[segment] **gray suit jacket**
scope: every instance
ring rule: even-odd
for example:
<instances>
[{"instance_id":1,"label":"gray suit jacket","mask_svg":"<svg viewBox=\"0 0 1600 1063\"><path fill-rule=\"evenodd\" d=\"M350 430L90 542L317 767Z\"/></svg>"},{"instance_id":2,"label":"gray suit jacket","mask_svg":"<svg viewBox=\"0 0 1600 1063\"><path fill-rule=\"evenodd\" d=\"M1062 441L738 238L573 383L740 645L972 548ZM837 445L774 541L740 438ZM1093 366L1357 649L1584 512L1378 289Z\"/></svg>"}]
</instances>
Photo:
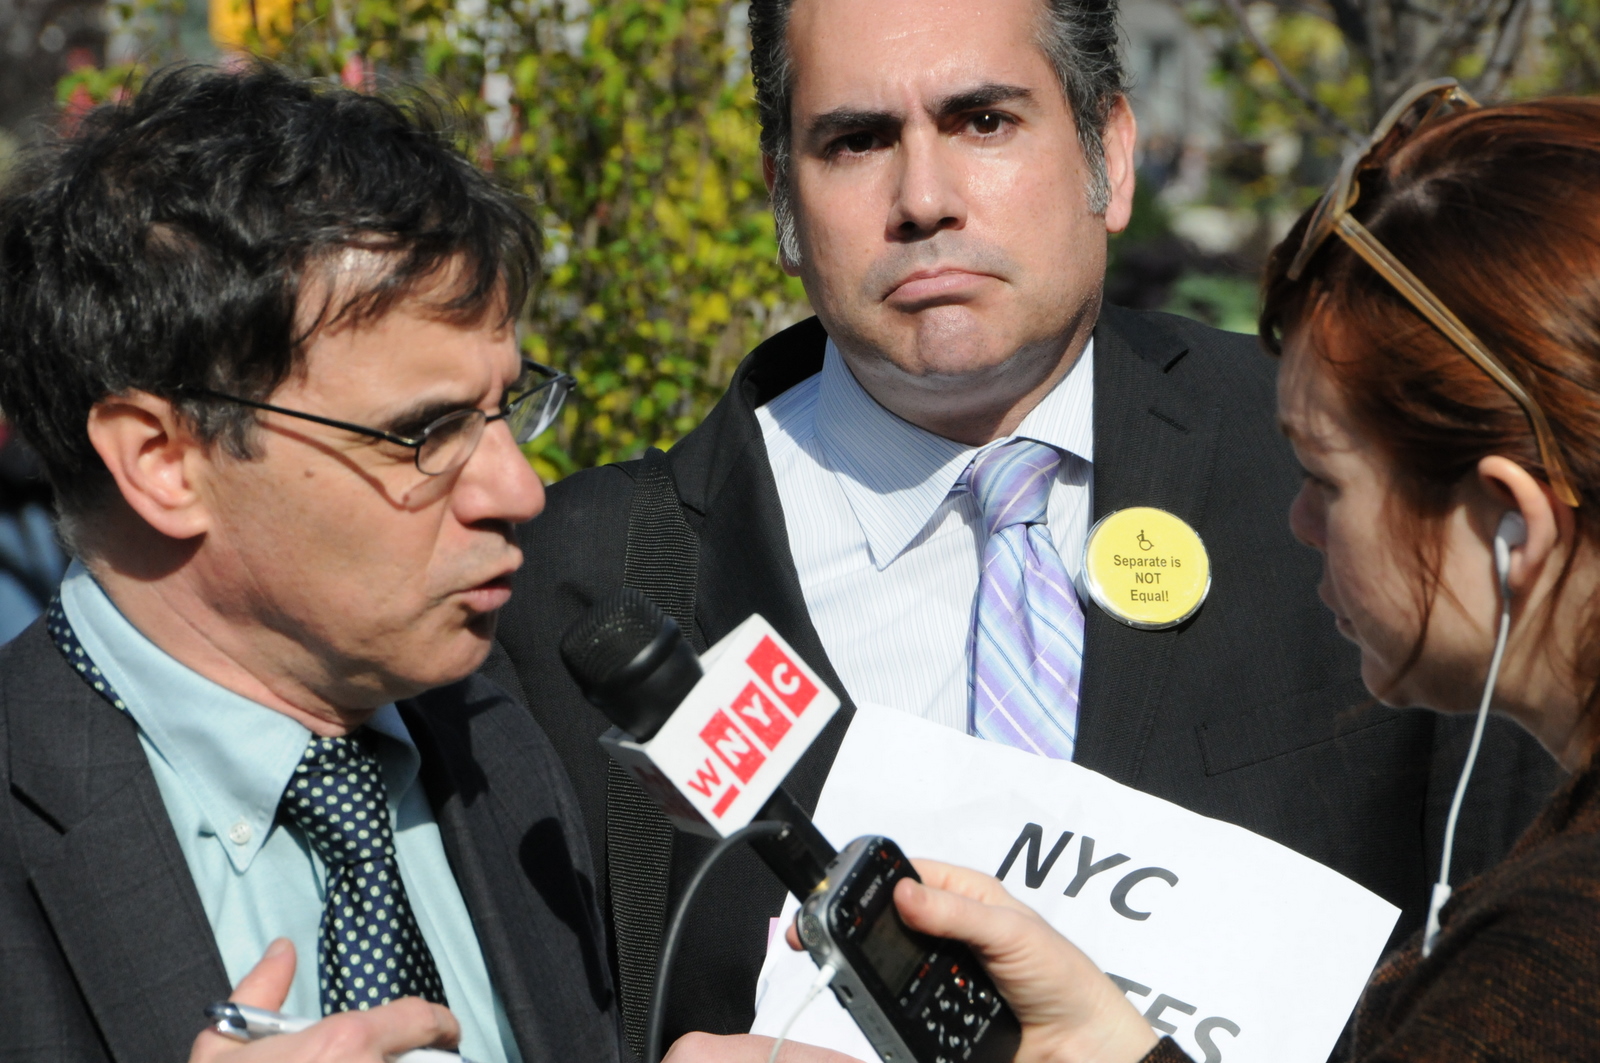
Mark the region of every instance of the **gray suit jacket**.
<instances>
[{"instance_id":1,"label":"gray suit jacket","mask_svg":"<svg viewBox=\"0 0 1600 1063\"><path fill-rule=\"evenodd\" d=\"M171 1063L186 1058L208 1003L228 996L229 984L206 917L132 721L91 690L62 658L40 622L0 650L0 1060ZM423 757L421 776L488 966L525 1060L618 1060L619 1031L591 867L575 797L549 743L528 714L488 681L475 677L399 706Z\"/></svg>"}]
</instances>

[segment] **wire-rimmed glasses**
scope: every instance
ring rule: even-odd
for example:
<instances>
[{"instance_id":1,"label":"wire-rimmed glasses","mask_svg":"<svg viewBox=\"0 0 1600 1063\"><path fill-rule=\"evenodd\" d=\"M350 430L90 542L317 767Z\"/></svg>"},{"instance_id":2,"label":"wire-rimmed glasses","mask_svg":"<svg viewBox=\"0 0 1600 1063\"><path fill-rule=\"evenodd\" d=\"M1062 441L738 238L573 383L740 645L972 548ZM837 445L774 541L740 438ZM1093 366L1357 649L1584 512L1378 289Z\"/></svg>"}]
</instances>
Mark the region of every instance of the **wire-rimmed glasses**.
<instances>
[{"instance_id":1,"label":"wire-rimmed glasses","mask_svg":"<svg viewBox=\"0 0 1600 1063\"><path fill-rule=\"evenodd\" d=\"M1339 237L1519 404L1530 422L1553 492L1565 504L1576 509L1580 501L1544 412L1524 386L1448 307L1350 213L1359 196L1361 172L1383 165L1407 139L1434 120L1481 106L1452 78L1423 81L1397 99L1362 146L1347 156L1333 184L1319 201L1287 275L1290 282L1299 280L1310 260L1331 234Z\"/></svg>"},{"instance_id":2,"label":"wire-rimmed glasses","mask_svg":"<svg viewBox=\"0 0 1600 1063\"><path fill-rule=\"evenodd\" d=\"M552 426L575 382L572 376L525 358L519 378L507 391L501 409L492 415L478 408L457 409L428 424L415 437L311 414L207 389L188 389L191 394L301 419L375 438L414 450L416 469L430 477L449 473L464 464L475 450L488 424L504 419L518 445L531 441Z\"/></svg>"}]
</instances>

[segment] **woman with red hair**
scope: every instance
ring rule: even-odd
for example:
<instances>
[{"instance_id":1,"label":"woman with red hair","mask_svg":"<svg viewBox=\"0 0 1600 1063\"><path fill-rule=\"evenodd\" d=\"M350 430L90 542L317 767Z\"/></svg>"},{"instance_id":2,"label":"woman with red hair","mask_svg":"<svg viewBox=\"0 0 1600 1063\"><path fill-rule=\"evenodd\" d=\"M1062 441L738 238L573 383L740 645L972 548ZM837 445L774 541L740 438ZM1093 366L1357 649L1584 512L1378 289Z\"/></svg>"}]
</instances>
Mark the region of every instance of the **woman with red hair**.
<instances>
[{"instance_id":1,"label":"woman with red hair","mask_svg":"<svg viewBox=\"0 0 1600 1063\"><path fill-rule=\"evenodd\" d=\"M1321 594L1342 633L1362 648L1364 682L1380 702L1457 714L1501 712L1532 733L1572 775L1503 863L1450 893L1448 842L1429 926L1379 967L1356 1013L1352 1056L1360 1060L1600 1060L1600 769L1592 757L1600 734L1600 263L1600 100L1566 99L1479 109L1452 81L1423 84L1405 97L1275 253L1268 270L1261 336L1280 356L1279 417L1306 475L1289 517L1296 535L1325 558ZM1161 1040L1109 979L991 878L939 865L921 864L927 885L902 882L895 897L909 925L974 944L1025 1024L1021 1063L1176 1061L1186 1057L1170 1039ZM1478 744L1474 740L1448 828L1451 833Z\"/></svg>"}]
</instances>

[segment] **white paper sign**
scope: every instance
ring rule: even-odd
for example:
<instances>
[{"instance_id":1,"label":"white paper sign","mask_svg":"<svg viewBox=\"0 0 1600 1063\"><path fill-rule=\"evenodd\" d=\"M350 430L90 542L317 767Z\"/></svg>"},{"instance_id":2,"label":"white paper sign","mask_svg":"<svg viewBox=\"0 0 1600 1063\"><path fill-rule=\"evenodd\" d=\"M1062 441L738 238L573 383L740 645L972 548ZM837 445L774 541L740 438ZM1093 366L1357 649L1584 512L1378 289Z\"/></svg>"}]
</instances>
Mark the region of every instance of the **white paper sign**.
<instances>
[{"instance_id":1,"label":"white paper sign","mask_svg":"<svg viewBox=\"0 0 1600 1063\"><path fill-rule=\"evenodd\" d=\"M1351 880L1266 838L1116 783L1088 769L977 739L895 710L863 705L857 710L816 810L815 823L837 847L864 833L895 838L904 851L996 873L1005 865L1004 883L1124 985L1129 998L1160 1031L1171 1033L1195 1060L1233 1063L1325 1061L1366 983L1400 910ZM756 1032L775 1036L798 1005L817 970L807 954L794 952L774 933L757 989ZM794 1040L833 1048L874 1063L876 1055L832 994L821 995L789 1034ZM788 925L798 904L790 897L780 925Z\"/></svg>"}]
</instances>

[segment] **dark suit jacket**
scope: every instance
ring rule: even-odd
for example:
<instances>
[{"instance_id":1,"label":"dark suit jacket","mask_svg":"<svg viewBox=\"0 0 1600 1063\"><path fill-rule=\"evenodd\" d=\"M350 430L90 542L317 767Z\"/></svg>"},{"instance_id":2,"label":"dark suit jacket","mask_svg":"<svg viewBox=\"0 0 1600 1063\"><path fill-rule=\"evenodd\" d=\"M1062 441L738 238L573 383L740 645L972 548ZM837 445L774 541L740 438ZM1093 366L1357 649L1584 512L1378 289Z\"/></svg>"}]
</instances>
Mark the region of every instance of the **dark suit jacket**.
<instances>
[{"instance_id":1,"label":"dark suit jacket","mask_svg":"<svg viewBox=\"0 0 1600 1063\"><path fill-rule=\"evenodd\" d=\"M1275 426L1274 366L1252 338L1216 331L1181 318L1106 307L1095 332L1093 517L1132 505L1162 506L1191 523L1208 547L1215 579L1206 605L1180 629L1135 631L1089 606L1076 761L1121 782L1264 834L1350 876L1403 908L1398 937L1420 924L1437 866L1443 822L1468 732L1429 713L1353 707L1369 700L1359 680L1358 657L1316 597L1319 558L1293 540L1286 519L1300 474ZM756 611L765 616L839 694L845 694L807 614L755 408L820 370L826 336L813 318L764 342L739 368L723 401L668 455L686 516L700 543L696 623L709 644ZM500 627L504 655L491 659L492 675L519 685L574 778L599 866L605 868L605 757L594 741L607 724L582 698L556 654L560 635L591 601L621 585L635 466L626 464L581 472L552 487L546 512L521 531L528 558ZM782 889L749 853L740 853L708 883L675 971L668 1032L747 1030L769 918L779 911ZM1457 875L1486 867L1505 852L1556 784L1555 763L1515 727L1493 722L1456 845ZM813 807L853 710L848 703L790 777L789 788L804 805ZM707 847L701 839L679 836L670 868L674 898Z\"/></svg>"},{"instance_id":2,"label":"dark suit jacket","mask_svg":"<svg viewBox=\"0 0 1600 1063\"><path fill-rule=\"evenodd\" d=\"M39 621L0 651L0 1060L142 1063L174 1063L186 1059L208 1003L228 997L230 985L197 892L132 721L93 691L62 657ZM578 808L552 747L525 711L489 682L475 677L400 705L422 757L421 775L491 975L524 1059L609 1062L619 1058L619 1033L602 930Z\"/></svg>"}]
</instances>

